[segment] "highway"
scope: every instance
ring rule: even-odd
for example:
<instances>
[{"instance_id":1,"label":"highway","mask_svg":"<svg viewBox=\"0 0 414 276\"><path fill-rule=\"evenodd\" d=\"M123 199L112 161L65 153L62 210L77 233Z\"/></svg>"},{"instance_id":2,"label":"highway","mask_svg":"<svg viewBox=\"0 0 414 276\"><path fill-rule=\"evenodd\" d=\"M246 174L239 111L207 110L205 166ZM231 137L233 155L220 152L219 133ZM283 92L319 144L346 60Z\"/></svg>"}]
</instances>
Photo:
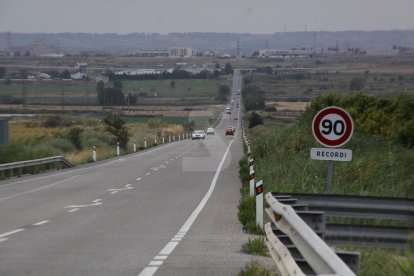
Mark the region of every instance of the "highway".
<instances>
[{"instance_id":1,"label":"highway","mask_svg":"<svg viewBox=\"0 0 414 276\"><path fill-rule=\"evenodd\" d=\"M216 134L207 136L205 140L186 140L178 141L137 153L64 170L0 181L0 275L198 275L235 275L253 259L249 255L243 254L241 246L247 239L237 218L237 205L240 198L240 181L238 177L238 162L243 154L239 121L234 118L241 116L235 107L233 114L224 114L216 128ZM226 137L223 132L229 124L237 128L235 137ZM240 89L241 77L235 73L232 90ZM238 96L233 96L236 102L240 100Z\"/></svg>"}]
</instances>

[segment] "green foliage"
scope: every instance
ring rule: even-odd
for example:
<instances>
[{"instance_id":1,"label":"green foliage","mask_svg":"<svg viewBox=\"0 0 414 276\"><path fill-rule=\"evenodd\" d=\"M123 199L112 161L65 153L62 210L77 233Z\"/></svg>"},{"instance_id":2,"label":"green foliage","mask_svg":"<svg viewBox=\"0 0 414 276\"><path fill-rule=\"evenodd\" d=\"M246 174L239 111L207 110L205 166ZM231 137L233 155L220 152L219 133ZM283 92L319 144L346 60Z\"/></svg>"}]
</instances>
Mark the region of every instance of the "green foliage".
<instances>
[{"instance_id":1,"label":"green foliage","mask_svg":"<svg viewBox=\"0 0 414 276\"><path fill-rule=\"evenodd\" d=\"M262 125L263 124L263 120L261 116L257 113L256 112L252 112L249 118L249 126L247 127L252 128L258 125Z\"/></svg>"},{"instance_id":2,"label":"green foliage","mask_svg":"<svg viewBox=\"0 0 414 276\"><path fill-rule=\"evenodd\" d=\"M238 275L241 276L275 276L276 274L268 269L257 261L255 261L246 266L246 268L241 271Z\"/></svg>"},{"instance_id":3,"label":"green foliage","mask_svg":"<svg viewBox=\"0 0 414 276\"><path fill-rule=\"evenodd\" d=\"M256 205L255 196L251 196L247 195L240 200L238 208L239 210L238 216L239 220L243 225L243 229L247 232L253 234L263 234L263 230L257 225L256 224Z\"/></svg>"},{"instance_id":4,"label":"green foliage","mask_svg":"<svg viewBox=\"0 0 414 276\"><path fill-rule=\"evenodd\" d=\"M3 78L3 75L4 77L7 71L6 68L2 67L0 67L0 78Z\"/></svg>"},{"instance_id":5,"label":"green foliage","mask_svg":"<svg viewBox=\"0 0 414 276\"><path fill-rule=\"evenodd\" d=\"M264 237L258 237L260 238L252 239L249 238L248 243L244 245L244 248L247 253L252 255L267 256L268 256L268 250L266 246L264 241Z\"/></svg>"},{"instance_id":6,"label":"green foliage","mask_svg":"<svg viewBox=\"0 0 414 276\"><path fill-rule=\"evenodd\" d=\"M80 136L83 131L83 129L76 127L70 129L66 136L67 139L75 146L77 150L81 150L82 148L81 138Z\"/></svg>"},{"instance_id":7,"label":"green foliage","mask_svg":"<svg viewBox=\"0 0 414 276\"><path fill-rule=\"evenodd\" d=\"M21 161L41 158L53 156L55 152L51 149L48 149L44 147L40 148L36 148L31 146L20 144L9 144L7 145L0 145L0 163L7 163Z\"/></svg>"},{"instance_id":8,"label":"green foliage","mask_svg":"<svg viewBox=\"0 0 414 276\"><path fill-rule=\"evenodd\" d=\"M112 140L112 137L108 134L96 131L92 129L88 128L87 127L80 135L81 144L83 149L88 148L92 149L92 146L101 147L108 145Z\"/></svg>"},{"instance_id":9,"label":"green foliage","mask_svg":"<svg viewBox=\"0 0 414 276\"><path fill-rule=\"evenodd\" d=\"M44 127L51 128L64 127L68 127L72 125L72 121L70 118L63 116L58 115L54 115L50 116L46 116L42 124Z\"/></svg>"},{"instance_id":10,"label":"green foliage","mask_svg":"<svg viewBox=\"0 0 414 276\"><path fill-rule=\"evenodd\" d=\"M217 93L216 99L221 102L226 102L227 100L227 98L230 94L230 87L227 85L223 85L225 84L219 86L219 88L218 95Z\"/></svg>"},{"instance_id":11,"label":"green foliage","mask_svg":"<svg viewBox=\"0 0 414 276\"><path fill-rule=\"evenodd\" d=\"M226 65L225 66L221 72L225 75L233 74L234 71L232 65L230 63L226 63Z\"/></svg>"},{"instance_id":12,"label":"green foliage","mask_svg":"<svg viewBox=\"0 0 414 276\"><path fill-rule=\"evenodd\" d=\"M124 95L122 91L123 86L121 82L117 80L113 82L113 87L105 87L103 82L102 81L98 82L96 86L97 96L98 103L102 105L123 105L125 104L125 100Z\"/></svg>"},{"instance_id":13,"label":"green foliage","mask_svg":"<svg viewBox=\"0 0 414 276\"><path fill-rule=\"evenodd\" d=\"M248 85L243 88L243 94L242 92L243 97L243 101L245 108L246 111L255 110L257 110L265 108L265 101L264 92L253 86Z\"/></svg>"},{"instance_id":14,"label":"green foliage","mask_svg":"<svg viewBox=\"0 0 414 276\"><path fill-rule=\"evenodd\" d=\"M125 125L125 122L117 115L115 115L111 113L110 113L104 118L105 130L113 135L112 143L115 144L119 142L120 147L125 150L126 150L129 138L128 130Z\"/></svg>"},{"instance_id":15,"label":"green foliage","mask_svg":"<svg viewBox=\"0 0 414 276\"><path fill-rule=\"evenodd\" d=\"M40 148L43 148L47 151L53 151L56 155L66 153L72 152L76 150L76 148L69 140L62 138L53 138L55 139L51 139L44 142L40 145Z\"/></svg>"}]
</instances>

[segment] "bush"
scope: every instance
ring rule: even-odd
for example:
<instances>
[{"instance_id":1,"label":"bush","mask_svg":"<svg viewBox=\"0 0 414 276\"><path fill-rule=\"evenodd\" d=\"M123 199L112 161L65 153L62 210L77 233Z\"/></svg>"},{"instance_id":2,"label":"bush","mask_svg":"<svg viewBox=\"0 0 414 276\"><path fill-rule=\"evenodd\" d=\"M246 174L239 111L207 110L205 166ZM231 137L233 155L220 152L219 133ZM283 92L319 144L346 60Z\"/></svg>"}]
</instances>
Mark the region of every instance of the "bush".
<instances>
[{"instance_id":1,"label":"bush","mask_svg":"<svg viewBox=\"0 0 414 276\"><path fill-rule=\"evenodd\" d=\"M261 116L257 113L256 112L252 112L249 118L249 126L247 127L252 128L258 125L262 125L263 124L263 120Z\"/></svg>"},{"instance_id":2,"label":"bush","mask_svg":"<svg viewBox=\"0 0 414 276\"><path fill-rule=\"evenodd\" d=\"M66 136L67 139L75 146L77 150L81 150L82 148L81 138L80 136L83 131L83 129L77 127L70 129L70 130Z\"/></svg>"},{"instance_id":3,"label":"bush","mask_svg":"<svg viewBox=\"0 0 414 276\"><path fill-rule=\"evenodd\" d=\"M272 272L265 267L257 261L255 261L246 266L246 269L243 269L239 274L239 276L259 276L257 275L264 276L275 276L276 274Z\"/></svg>"},{"instance_id":4,"label":"bush","mask_svg":"<svg viewBox=\"0 0 414 276\"><path fill-rule=\"evenodd\" d=\"M42 148L48 149L52 151L57 151L60 153L66 153L71 152L76 150L76 148L69 140L61 138L53 138L55 139L48 140L42 143L40 146Z\"/></svg>"},{"instance_id":5,"label":"bush","mask_svg":"<svg viewBox=\"0 0 414 276\"><path fill-rule=\"evenodd\" d=\"M264 242L264 237L258 237L260 238L252 239L249 238L248 243L244 245L244 248L247 253L252 255L267 256L268 256L268 250Z\"/></svg>"}]
</instances>

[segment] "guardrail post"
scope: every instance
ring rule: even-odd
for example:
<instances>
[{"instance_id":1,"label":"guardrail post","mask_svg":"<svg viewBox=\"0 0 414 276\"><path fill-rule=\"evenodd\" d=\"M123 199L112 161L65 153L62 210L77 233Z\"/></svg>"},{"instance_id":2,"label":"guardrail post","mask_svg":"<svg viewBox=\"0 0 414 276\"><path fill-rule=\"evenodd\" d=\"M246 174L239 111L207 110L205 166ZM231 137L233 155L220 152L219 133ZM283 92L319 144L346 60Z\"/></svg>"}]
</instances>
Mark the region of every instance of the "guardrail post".
<instances>
[{"instance_id":1,"label":"guardrail post","mask_svg":"<svg viewBox=\"0 0 414 276\"><path fill-rule=\"evenodd\" d=\"M175 141L175 135L173 135L173 141Z\"/></svg>"},{"instance_id":2,"label":"guardrail post","mask_svg":"<svg viewBox=\"0 0 414 276\"><path fill-rule=\"evenodd\" d=\"M117 146L116 151L117 156L121 155L120 154L119 142L117 142Z\"/></svg>"},{"instance_id":3,"label":"guardrail post","mask_svg":"<svg viewBox=\"0 0 414 276\"><path fill-rule=\"evenodd\" d=\"M154 138L154 144L157 145L157 138Z\"/></svg>"},{"instance_id":4,"label":"guardrail post","mask_svg":"<svg viewBox=\"0 0 414 276\"><path fill-rule=\"evenodd\" d=\"M162 140L163 145L165 142L165 137L163 135Z\"/></svg>"},{"instance_id":5,"label":"guardrail post","mask_svg":"<svg viewBox=\"0 0 414 276\"><path fill-rule=\"evenodd\" d=\"M147 148L147 138L144 138L144 148Z\"/></svg>"},{"instance_id":6,"label":"guardrail post","mask_svg":"<svg viewBox=\"0 0 414 276\"><path fill-rule=\"evenodd\" d=\"M255 178L255 172L252 165L251 167L250 165L249 177L250 181L250 185L249 194L250 196L254 196L254 192Z\"/></svg>"},{"instance_id":7,"label":"guardrail post","mask_svg":"<svg viewBox=\"0 0 414 276\"><path fill-rule=\"evenodd\" d=\"M169 138L168 136L169 139L168 142L171 142L171 136L169 134Z\"/></svg>"},{"instance_id":8,"label":"guardrail post","mask_svg":"<svg viewBox=\"0 0 414 276\"><path fill-rule=\"evenodd\" d=\"M263 180L258 181L255 186L256 198L256 225L259 225L262 230L263 228Z\"/></svg>"},{"instance_id":9,"label":"guardrail post","mask_svg":"<svg viewBox=\"0 0 414 276\"><path fill-rule=\"evenodd\" d=\"M136 142L134 139L133 147L133 151L135 154L136 150Z\"/></svg>"},{"instance_id":10,"label":"guardrail post","mask_svg":"<svg viewBox=\"0 0 414 276\"><path fill-rule=\"evenodd\" d=\"M179 134L178 137L179 141L181 141L181 134Z\"/></svg>"},{"instance_id":11,"label":"guardrail post","mask_svg":"<svg viewBox=\"0 0 414 276\"><path fill-rule=\"evenodd\" d=\"M94 162L96 162L97 158L96 160L96 146L93 146L92 149L92 157Z\"/></svg>"}]
</instances>

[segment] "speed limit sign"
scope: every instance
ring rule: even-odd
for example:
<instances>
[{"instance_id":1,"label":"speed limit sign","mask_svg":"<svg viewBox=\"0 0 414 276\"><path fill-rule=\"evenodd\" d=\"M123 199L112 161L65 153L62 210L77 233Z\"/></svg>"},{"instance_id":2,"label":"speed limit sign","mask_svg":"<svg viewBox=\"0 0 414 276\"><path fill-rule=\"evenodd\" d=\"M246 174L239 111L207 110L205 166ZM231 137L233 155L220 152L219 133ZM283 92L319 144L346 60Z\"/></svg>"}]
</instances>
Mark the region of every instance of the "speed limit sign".
<instances>
[{"instance_id":1,"label":"speed limit sign","mask_svg":"<svg viewBox=\"0 0 414 276\"><path fill-rule=\"evenodd\" d=\"M353 122L351 116L343 109L335 106L331 106L323 109L319 111L316 115L313 120L312 127L313 134L317 141L324 146L332 148L339 147L343 145L348 142L352 135L353 131Z\"/></svg>"}]
</instances>

